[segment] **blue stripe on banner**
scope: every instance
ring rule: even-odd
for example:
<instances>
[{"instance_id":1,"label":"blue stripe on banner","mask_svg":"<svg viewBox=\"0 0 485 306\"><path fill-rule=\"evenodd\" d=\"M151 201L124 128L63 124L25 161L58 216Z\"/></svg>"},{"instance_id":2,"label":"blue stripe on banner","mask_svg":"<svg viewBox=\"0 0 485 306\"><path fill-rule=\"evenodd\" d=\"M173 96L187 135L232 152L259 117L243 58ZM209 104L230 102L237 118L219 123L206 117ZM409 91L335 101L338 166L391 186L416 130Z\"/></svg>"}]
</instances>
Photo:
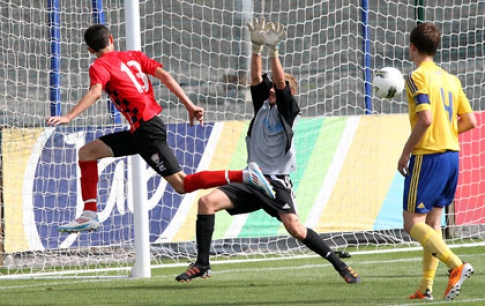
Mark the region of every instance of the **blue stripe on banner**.
<instances>
[{"instance_id":1,"label":"blue stripe on banner","mask_svg":"<svg viewBox=\"0 0 485 306\"><path fill-rule=\"evenodd\" d=\"M382 206L380 211L375 221L373 229L376 230L401 229L403 228L403 198L404 178L398 171L396 173L390 187ZM444 227L446 224L445 214L442 214L442 219L441 223Z\"/></svg>"},{"instance_id":2,"label":"blue stripe on banner","mask_svg":"<svg viewBox=\"0 0 485 306\"><path fill-rule=\"evenodd\" d=\"M385 199L378 214L374 224L374 230L380 230L393 228L398 229L403 228L403 218L402 214L403 200L403 192L404 178L397 170L392 182Z\"/></svg>"}]
</instances>

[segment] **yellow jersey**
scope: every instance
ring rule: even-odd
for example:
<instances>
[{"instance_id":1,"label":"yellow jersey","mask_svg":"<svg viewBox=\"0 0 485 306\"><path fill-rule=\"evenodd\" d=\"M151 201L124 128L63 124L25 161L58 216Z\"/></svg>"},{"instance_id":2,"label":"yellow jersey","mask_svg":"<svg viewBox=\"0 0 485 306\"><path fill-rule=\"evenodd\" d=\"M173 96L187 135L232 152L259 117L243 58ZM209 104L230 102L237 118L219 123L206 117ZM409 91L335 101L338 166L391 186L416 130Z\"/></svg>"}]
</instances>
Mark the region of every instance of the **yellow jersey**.
<instances>
[{"instance_id":1,"label":"yellow jersey","mask_svg":"<svg viewBox=\"0 0 485 306\"><path fill-rule=\"evenodd\" d=\"M440 153L448 150L455 151L459 151L460 147L458 139L458 128L457 124L459 115L472 112L470 103L463 90L460 80L455 76L450 74L437 65L433 62L424 62L415 70L406 76L406 89L409 107L409 116L412 130L417 122L418 113L425 110L430 110L433 118L432 123L412 152L413 155L422 155Z\"/></svg>"}]
</instances>

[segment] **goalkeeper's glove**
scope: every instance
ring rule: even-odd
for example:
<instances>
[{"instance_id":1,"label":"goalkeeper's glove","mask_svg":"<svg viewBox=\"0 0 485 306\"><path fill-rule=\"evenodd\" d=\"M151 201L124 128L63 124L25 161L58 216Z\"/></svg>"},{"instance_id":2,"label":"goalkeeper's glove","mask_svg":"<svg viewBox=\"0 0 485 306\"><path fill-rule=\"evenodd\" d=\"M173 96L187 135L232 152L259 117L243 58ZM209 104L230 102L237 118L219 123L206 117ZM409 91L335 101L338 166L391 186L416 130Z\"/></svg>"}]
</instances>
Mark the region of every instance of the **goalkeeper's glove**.
<instances>
[{"instance_id":1,"label":"goalkeeper's glove","mask_svg":"<svg viewBox=\"0 0 485 306\"><path fill-rule=\"evenodd\" d=\"M263 46L265 43L265 34L270 28L272 24L271 22L267 23L266 22L264 17L259 18L261 19L255 18L253 19L253 23L249 22L248 21L247 26L250 32L250 34L252 45L252 52L255 53L261 53Z\"/></svg>"},{"instance_id":2,"label":"goalkeeper's glove","mask_svg":"<svg viewBox=\"0 0 485 306\"><path fill-rule=\"evenodd\" d=\"M270 24L270 26L269 30L265 32L265 36L264 39L267 46L269 50L268 54L270 58L276 58L278 55L279 44L281 41L286 35L284 28L282 24L278 22L275 22Z\"/></svg>"}]
</instances>

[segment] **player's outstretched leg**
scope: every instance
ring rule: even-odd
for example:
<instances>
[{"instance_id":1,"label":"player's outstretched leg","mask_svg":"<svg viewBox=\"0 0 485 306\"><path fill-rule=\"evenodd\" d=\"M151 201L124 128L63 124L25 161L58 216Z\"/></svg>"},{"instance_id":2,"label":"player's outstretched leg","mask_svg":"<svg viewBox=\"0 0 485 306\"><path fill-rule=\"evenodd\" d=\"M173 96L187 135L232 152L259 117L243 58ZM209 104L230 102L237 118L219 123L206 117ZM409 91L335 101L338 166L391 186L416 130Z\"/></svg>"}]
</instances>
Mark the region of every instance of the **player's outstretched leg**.
<instances>
[{"instance_id":1,"label":"player's outstretched leg","mask_svg":"<svg viewBox=\"0 0 485 306\"><path fill-rule=\"evenodd\" d=\"M464 262L461 266L455 268L449 271L449 280L447 288L444 294L444 300L451 300L458 296L461 290L461 287L464 281L469 278L474 272L472 265L468 263Z\"/></svg>"},{"instance_id":2,"label":"player's outstretched leg","mask_svg":"<svg viewBox=\"0 0 485 306\"><path fill-rule=\"evenodd\" d=\"M339 272L340 274L347 284L357 284L361 282L360 277L350 266L347 266L339 270Z\"/></svg>"},{"instance_id":3,"label":"player's outstretched leg","mask_svg":"<svg viewBox=\"0 0 485 306\"><path fill-rule=\"evenodd\" d=\"M200 277L203 279L207 278L211 276L211 271L210 266L203 266L197 263L191 263L188 268L185 272L177 276L175 280L180 283L190 282L191 281L195 278Z\"/></svg>"},{"instance_id":4,"label":"player's outstretched leg","mask_svg":"<svg viewBox=\"0 0 485 306\"><path fill-rule=\"evenodd\" d=\"M59 226L57 230L60 232L65 232L72 233L84 231L97 231L99 226L99 221L95 212L93 212L93 214L89 216L88 215L85 211L80 217L69 223Z\"/></svg>"},{"instance_id":5,"label":"player's outstretched leg","mask_svg":"<svg viewBox=\"0 0 485 306\"><path fill-rule=\"evenodd\" d=\"M264 176L258 164L254 163L249 163L248 167L248 171L249 173L247 181L243 181L246 183L254 186L260 189L269 197L273 199L276 199L273 189L271 185Z\"/></svg>"}]
</instances>

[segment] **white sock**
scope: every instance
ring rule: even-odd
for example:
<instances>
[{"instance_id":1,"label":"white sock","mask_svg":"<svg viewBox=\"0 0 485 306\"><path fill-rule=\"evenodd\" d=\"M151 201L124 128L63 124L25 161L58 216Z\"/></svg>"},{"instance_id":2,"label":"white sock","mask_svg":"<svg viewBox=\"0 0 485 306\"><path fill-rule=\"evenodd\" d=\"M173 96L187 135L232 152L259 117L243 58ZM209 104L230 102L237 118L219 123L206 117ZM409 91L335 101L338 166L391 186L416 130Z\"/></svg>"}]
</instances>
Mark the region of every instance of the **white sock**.
<instances>
[{"instance_id":1,"label":"white sock","mask_svg":"<svg viewBox=\"0 0 485 306\"><path fill-rule=\"evenodd\" d=\"M91 218L96 218L97 216L97 212L89 210L84 210L82 214L84 217Z\"/></svg>"},{"instance_id":2,"label":"white sock","mask_svg":"<svg viewBox=\"0 0 485 306\"><path fill-rule=\"evenodd\" d=\"M249 183L250 181L250 174L248 170L246 169L244 170L242 170L242 175L243 183Z\"/></svg>"}]
</instances>

